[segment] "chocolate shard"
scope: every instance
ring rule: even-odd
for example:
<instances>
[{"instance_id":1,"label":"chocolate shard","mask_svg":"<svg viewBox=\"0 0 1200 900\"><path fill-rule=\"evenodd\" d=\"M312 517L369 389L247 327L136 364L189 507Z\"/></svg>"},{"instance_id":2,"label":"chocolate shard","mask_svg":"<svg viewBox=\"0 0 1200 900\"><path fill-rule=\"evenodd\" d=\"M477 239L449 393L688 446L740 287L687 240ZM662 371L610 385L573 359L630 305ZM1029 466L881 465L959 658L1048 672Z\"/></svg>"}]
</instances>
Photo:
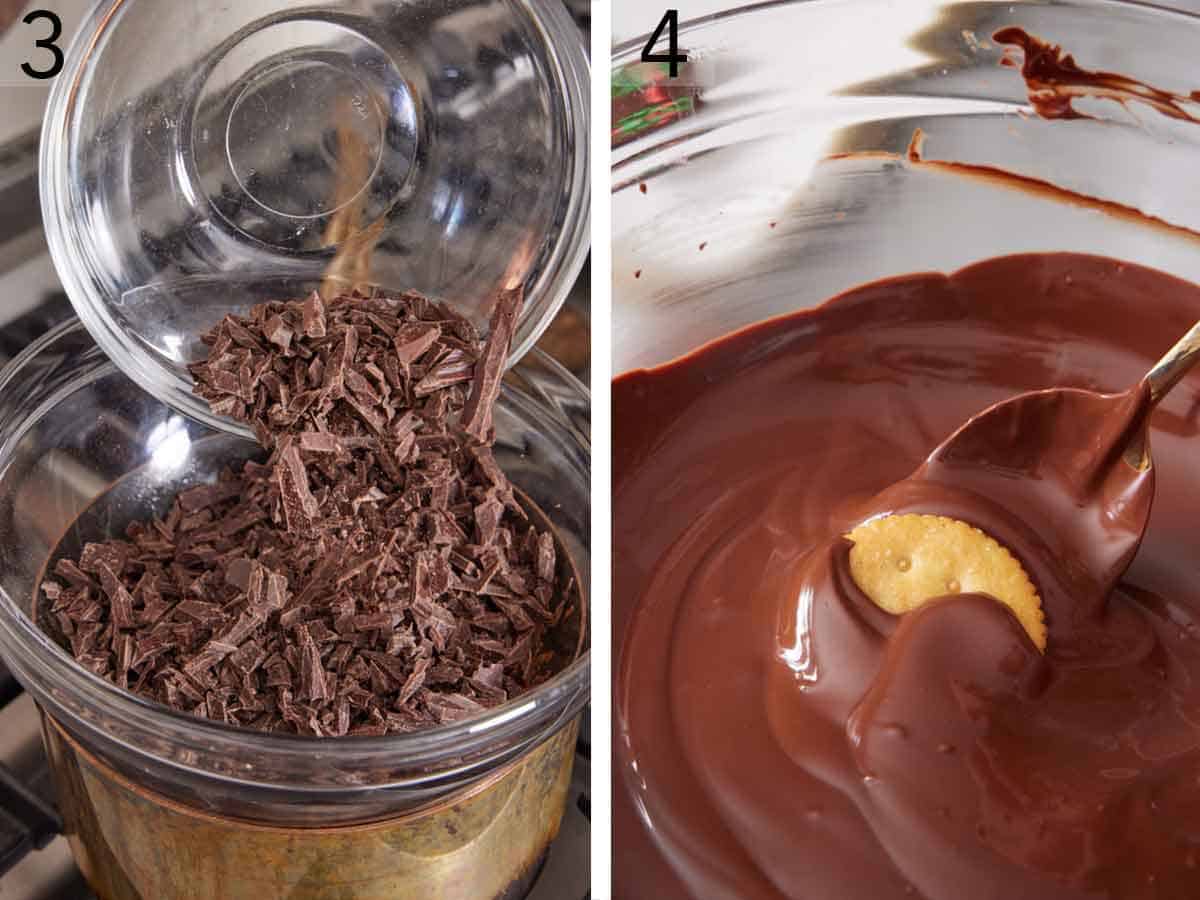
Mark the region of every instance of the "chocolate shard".
<instances>
[{"instance_id":1,"label":"chocolate shard","mask_svg":"<svg viewBox=\"0 0 1200 900\"><path fill-rule=\"evenodd\" d=\"M286 354L290 347L294 332L284 321L280 315L272 315L264 325L264 334L268 341L276 346Z\"/></svg>"},{"instance_id":2,"label":"chocolate shard","mask_svg":"<svg viewBox=\"0 0 1200 900\"><path fill-rule=\"evenodd\" d=\"M79 568L99 578L103 570L108 569L115 575L120 575L124 571L127 555L124 543L117 541L102 544L90 542L86 543L79 561Z\"/></svg>"},{"instance_id":3,"label":"chocolate shard","mask_svg":"<svg viewBox=\"0 0 1200 900\"><path fill-rule=\"evenodd\" d=\"M329 433L306 431L298 435L300 449L307 452L337 454L346 452L343 445L337 436Z\"/></svg>"},{"instance_id":4,"label":"chocolate shard","mask_svg":"<svg viewBox=\"0 0 1200 900\"><path fill-rule=\"evenodd\" d=\"M233 342L246 349L253 351L261 351L265 349L256 336L233 316L227 314L221 325Z\"/></svg>"},{"instance_id":5,"label":"chocolate shard","mask_svg":"<svg viewBox=\"0 0 1200 900\"><path fill-rule=\"evenodd\" d=\"M423 688L427 671L431 663L431 659L422 657L417 660L410 675L406 678L394 702L394 708L398 709L409 703L419 690Z\"/></svg>"},{"instance_id":6,"label":"chocolate shard","mask_svg":"<svg viewBox=\"0 0 1200 900\"><path fill-rule=\"evenodd\" d=\"M500 530L504 509L504 504L493 496L488 496L485 500L476 506L474 510L476 544L485 547L495 543Z\"/></svg>"},{"instance_id":7,"label":"chocolate shard","mask_svg":"<svg viewBox=\"0 0 1200 900\"><path fill-rule=\"evenodd\" d=\"M319 293L315 289L302 304L302 326L305 335L310 338L320 338L325 337L326 333L325 307Z\"/></svg>"},{"instance_id":8,"label":"chocolate shard","mask_svg":"<svg viewBox=\"0 0 1200 900\"><path fill-rule=\"evenodd\" d=\"M288 588L286 576L276 573L269 573L267 580L267 586L265 598L265 607L267 611L279 611L286 607L288 600Z\"/></svg>"},{"instance_id":9,"label":"chocolate shard","mask_svg":"<svg viewBox=\"0 0 1200 900\"><path fill-rule=\"evenodd\" d=\"M405 369L412 365L436 343L441 335L441 331L438 325L421 323L403 326L393 339L393 345L396 358Z\"/></svg>"},{"instance_id":10,"label":"chocolate shard","mask_svg":"<svg viewBox=\"0 0 1200 900\"><path fill-rule=\"evenodd\" d=\"M225 582L244 592L249 589L251 573L256 565L255 561L241 556L227 561L225 572Z\"/></svg>"},{"instance_id":11,"label":"chocolate shard","mask_svg":"<svg viewBox=\"0 0 1200 900\"><path fill-rule=\"evenodd\" d=\"M425 692L425 703L439 723L446 724L462 720L483 711L484 707L477 702L461 694L436 694L432 692Z\"/></svg>"},{"instance_id":12,"label":"chocolate shard","mask_svg":"<svg viewBox=\"0 0 1200 900\"><path fill-rule=\"evenodd\" d=\"M298 625L296 631L301 653L301 693L305 698L314 701L328 700L330 696L324 670L321 663L320 652L307 627L303 625Z\"/></svg>"},{"instance_id":13,"label":"chocolate shard","mask_svg":"<svg viewBox=\"0 0 1200 900\"><path fill-rule=\"evenodd\" d=\"M502 379L523 298L523 288L500 291L493 308L489 334L475 368L470 390L463 413L462 429L479 444L492 444L494 430L493 409L499 394Z\"/></svg>"},{"instance_id":14,"label":"chocolate shard","mask_svg":"<svg viewBox=\"0 0 1200 900\"><path fill-rule=\"evenodd\" d=\"M555 582L555 569L556 557L554 544L551 535L545 531L537 536L536 555L536 569L538 577L544 582L551 583Z\"/></svg>"},{"instance_id":15,"label":"chocolate shard","mask_svg":"<svg viewBox=\"0 0 1200 900\"><path fill-rule=\"evenodd\" d=\"M304 533L310 531L320 512L318 502L311 492L309 486L308 474L295 444L290 443L279 455L280 464L278 470L280 497L289 532Z\"/></svg>"},{"instance_id":16,"label":"chocolate shard","mask_svg":"<svg viewBox=\"0 0 1200 900\"><path fill-rule=\"evenodd\" d=\"M382 396L361 372L354 368L349 368L345 374L346 385L353 394L366 406L374 406L382 403Z\"/></svg>"},{"instance_id":17,"label":"chocolate shard","mask_svg":"<svg viewBox=\"0 0 1200 900\"><path fill-rule=\"evenodd\" d=\"M83 571L74 561L65 558L57 561L54 570L56 574L64 579L73 586L86 588L98 586L97 582Z\"/></svg>"},{"instance_id":18,"label":"chocolate shard","mask_svg":"<svg viewBox=\"0 0 1200 900\"><path fill-rule=\"evenodd\" d=\"M414 396L425 397L438 393L440 398L445 396L440 393L450 386L470 381L475 371L475 362L461 351L452 351L434 365L417 383L414 388ZM445 409L432 417L444 419Z\"/></svg>"},{"instance_id":19,"label":"chocolate shard","mask_svg":"<svg viewBox=\"0 0 1200 900\"><path fill-rule=\"evenodd\" d=\"M135 627L136 623L134 612L134 601L130 592L107 565L100 564L100 577L102 588L109 601L111 621L116 628L123 629L129 629Z\"/></svg>"},{"instance_id":20,"label":"chocolate shard","mask_svg":"<svg viewBox=\"0 0 1200 900\"><path fill-rule=\"evenodd\" d=\"M486 665L481 663L476 669L472 676L472 682L477 686L481 686L498 691L503 688L504 668L502 664L496 663Z\"/></svg>"}]
</instances>

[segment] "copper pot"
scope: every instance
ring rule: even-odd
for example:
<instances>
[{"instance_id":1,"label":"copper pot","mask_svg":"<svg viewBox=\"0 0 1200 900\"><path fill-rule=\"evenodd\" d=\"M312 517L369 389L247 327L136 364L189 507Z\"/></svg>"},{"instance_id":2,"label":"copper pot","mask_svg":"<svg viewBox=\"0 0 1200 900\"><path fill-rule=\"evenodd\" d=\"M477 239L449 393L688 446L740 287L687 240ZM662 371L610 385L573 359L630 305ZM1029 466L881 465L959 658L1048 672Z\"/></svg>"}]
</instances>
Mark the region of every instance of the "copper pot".
<instances>
[{"instance_id":1,"label":"copper pot","mask_svg":"<svg viewBox=\"0 0 1200 900\"><path fill-rule=\"evenodd\" d=\"M513 900L526 896L559 829L568 793L578 727L577 719L516 760L469 787L425 807L385 820L327 828L291 828L262 825L218 815L182 804L132 783L85 749L49 716L43 716L43 730L68 836L77 862L100 900L400 900L435 898L442 900Z\"/></svg>"}]
</instances>

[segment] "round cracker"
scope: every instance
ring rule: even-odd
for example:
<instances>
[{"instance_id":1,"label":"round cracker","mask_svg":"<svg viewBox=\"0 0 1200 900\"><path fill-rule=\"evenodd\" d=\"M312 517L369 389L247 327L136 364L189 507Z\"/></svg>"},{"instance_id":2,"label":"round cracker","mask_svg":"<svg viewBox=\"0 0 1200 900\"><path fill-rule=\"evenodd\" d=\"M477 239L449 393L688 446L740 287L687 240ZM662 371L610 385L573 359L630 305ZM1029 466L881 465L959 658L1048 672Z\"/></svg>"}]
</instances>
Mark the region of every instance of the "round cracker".
<instances>
[{"instance_id":1,"label":"round cracker","mask_svg":"<svg viewBox=\"0 0 1200 900\"><path fill-rule=\"evenodd\" d=\"M850 573L862 591L883 610L898 615L914 610L932 598L961 593L988 594L1009 608L1041 652L1045 650L1047 634L1040 597L1021 564L1008 550L984 532L960 520L934 515L905 514L884 516L864 522L845 536L854 543L850 551Z\"/></svg>"}]
</instances>

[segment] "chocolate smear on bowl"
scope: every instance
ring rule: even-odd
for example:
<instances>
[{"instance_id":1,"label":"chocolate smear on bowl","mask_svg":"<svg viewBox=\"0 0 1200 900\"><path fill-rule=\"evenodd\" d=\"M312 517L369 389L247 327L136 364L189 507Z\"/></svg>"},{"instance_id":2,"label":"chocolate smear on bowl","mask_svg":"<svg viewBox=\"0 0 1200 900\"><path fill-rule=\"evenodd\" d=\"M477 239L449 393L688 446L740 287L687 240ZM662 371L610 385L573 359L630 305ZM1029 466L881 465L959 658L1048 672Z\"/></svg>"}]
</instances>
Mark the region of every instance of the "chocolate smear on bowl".
<instances>
[{"instance_id":1,"label":"chocolate smear on bowl","mask_svg":"<svg viewBox=\"0 0 1200 900\"><path fill-rule=\"evenodd\" d=\"M509 482L493 455L493 412L521 299L518 291L499 295L486 343L463 316L418 294L352 293L262 304L245 317L228 316L203 338L209 355L190 367L197 393L216 411L249 424L267 453L264 459L224 469L214 481L179 492L162 518L130 523L123 538L86 544L77 559L58 558L43 583L38 620L81 664L117 685L182 712L248 728L322 736L397 734L461 720L503 703L549 679L581 654L586 642L585 601L571 560L543 513Z\"/></svg>"},{"instance_id":2,"label":"chocolate smear on bowl","mask_svg":"<svg viewBox=\"0 0 1200 900\"><path fill-rule=\"evenodd\" d=\"M1086 69L1078 64L1073 55L1058 45L1013 25L997 30L992 39L1007 48L1000 64L1019 69L1026 83L1028 99L1037 114L1046 119L1089 119L1095 116L1080 112L1073 104L1080 99L1108 99L1127 107L1130 102L1142 104L1169 118L1195 124L1200 122L1196 107L1200 100L1200 91L1176 93L1117 72ZM1022 52L1023 60L1018 64L1016 49Z\"/></svg>"}]
</instances>

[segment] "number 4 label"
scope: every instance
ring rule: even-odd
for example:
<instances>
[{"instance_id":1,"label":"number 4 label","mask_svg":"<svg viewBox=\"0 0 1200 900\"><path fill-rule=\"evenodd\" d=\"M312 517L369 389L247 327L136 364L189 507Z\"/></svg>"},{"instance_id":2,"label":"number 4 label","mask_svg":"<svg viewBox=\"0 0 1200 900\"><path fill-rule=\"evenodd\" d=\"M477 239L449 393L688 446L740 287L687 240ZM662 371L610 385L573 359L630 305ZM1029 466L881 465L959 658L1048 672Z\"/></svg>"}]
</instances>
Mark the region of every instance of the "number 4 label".
<instances>
[{"instance_id":1,"label":"number 4 label","mask_svg":"<svg viewBox=\"0 0 1200 900\"><path fill-rule=\"evenodd\" d=\"M688 61L688 55L678 52L678 9L668 9L647 43L643 49L641 56L642 61L647 62L669 63L669 77L674 78L678 76L678 66ZM661 38L664 29L668 29L668 52L664 54L654 52L654 48Z\"/></svg>"}]
</instances>

